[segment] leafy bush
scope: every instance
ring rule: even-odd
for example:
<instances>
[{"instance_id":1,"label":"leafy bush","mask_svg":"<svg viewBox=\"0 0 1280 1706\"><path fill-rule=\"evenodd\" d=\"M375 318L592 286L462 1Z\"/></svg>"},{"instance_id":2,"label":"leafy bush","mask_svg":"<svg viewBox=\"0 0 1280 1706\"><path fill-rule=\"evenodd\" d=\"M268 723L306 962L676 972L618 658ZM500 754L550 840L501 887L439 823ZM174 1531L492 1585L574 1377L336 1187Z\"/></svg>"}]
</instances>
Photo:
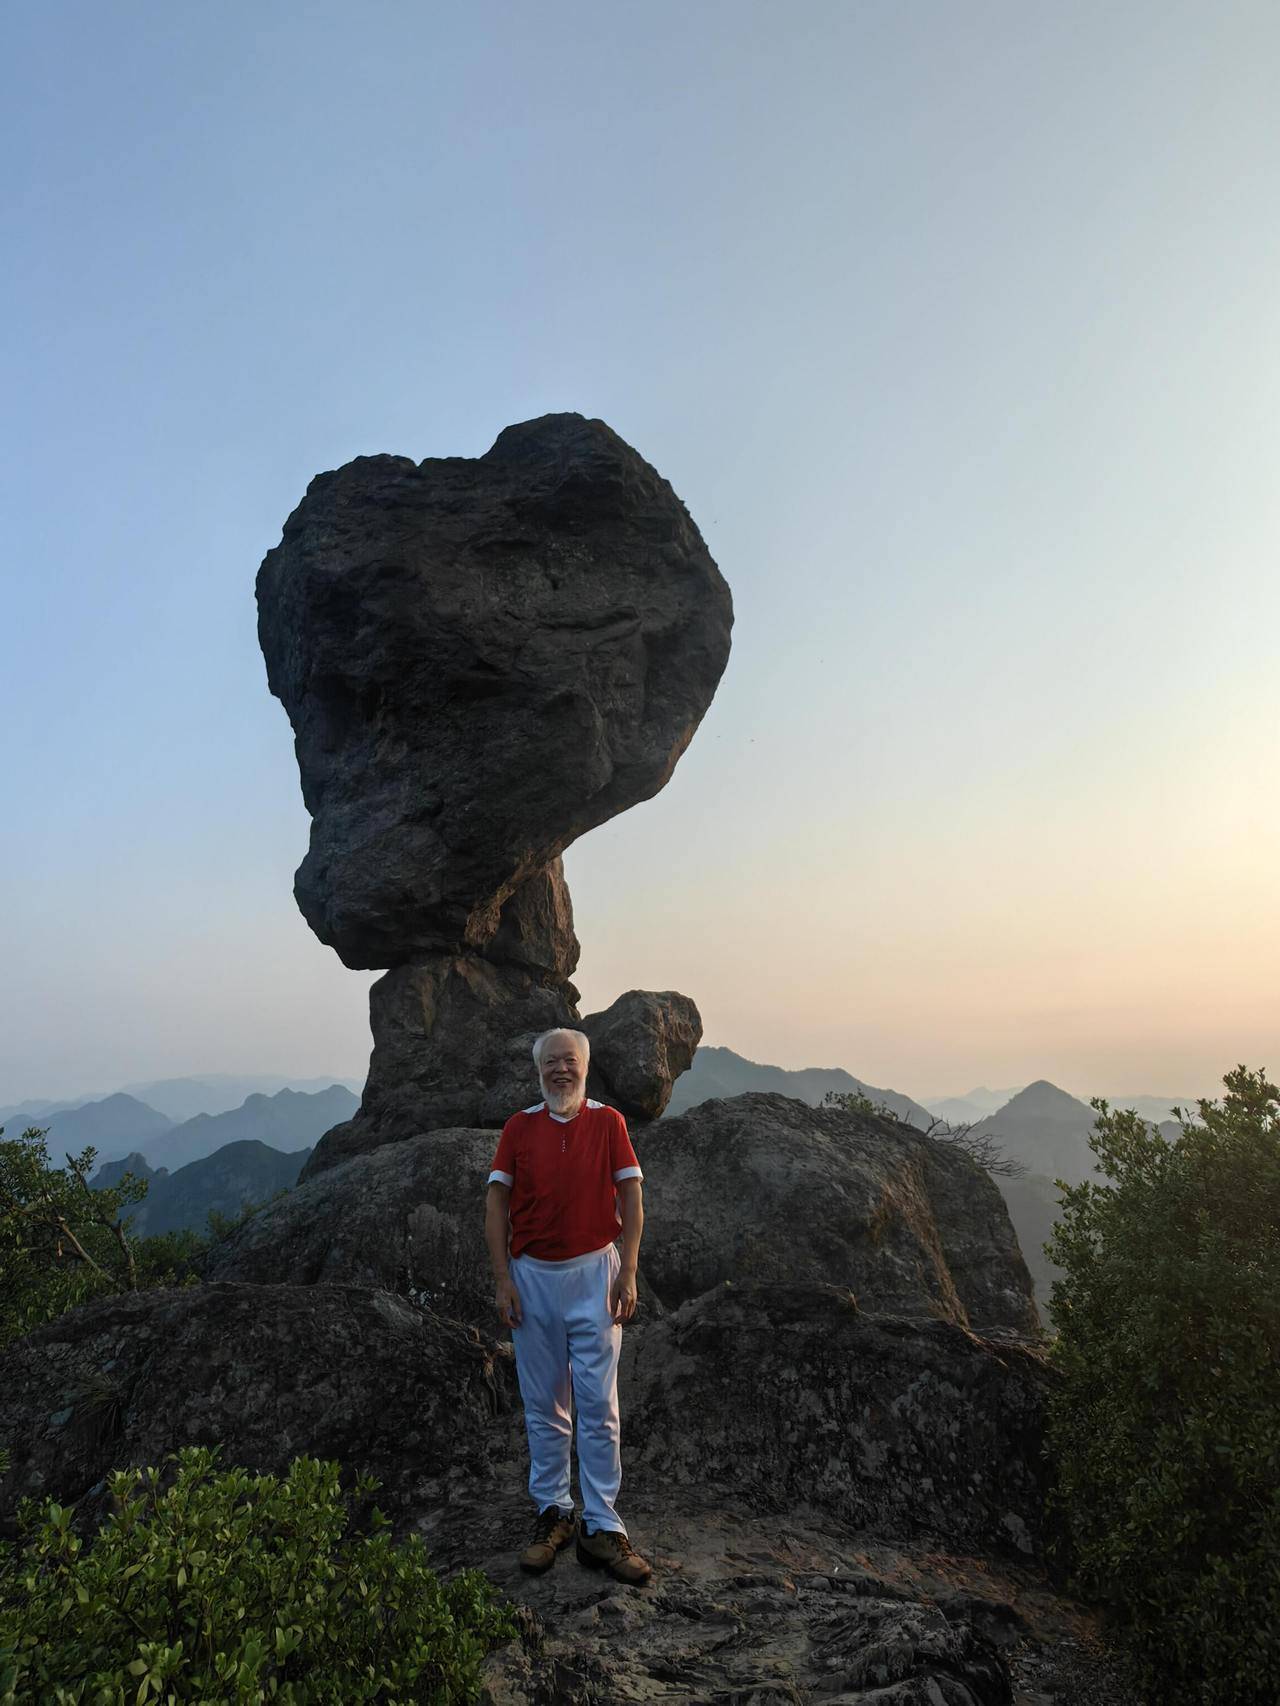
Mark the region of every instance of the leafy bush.
<instances>
[{"instance_id":1,"label":"leafy bush","mask_svg":"<svg viewBox=\"0 0 1280 1706\"><path fill-rule=\"evenodd\" d=\"M116 1471L109 1479L115 1511L88 1545L72 1531L70 1509L24 1499L19 1511L20 1543L0 1569L0 1703L63 1706L164 1706L180 1702L306 1706L422 1702L443 1706L475 1699L482 1659L492 1644L515 1634L515 1622L482 1574L468 1570L443 1584L429 1567L418 1536L394 1546L388 1520L375 1506L367 1534L348 1534L337 1464L299 1456L284 1479L236 1469L214 1473L215 1448L187 1447L176 1454L177 1471L166 1491L157 1469ZM362 1500L378 1483L362 1476L350 1491Z\"/></svg>"},{"instance_id":2,"label":"leafy bush","mask_svg":"<svg viewBox=\"0 0 1280 1706\"><path fill-rule=\"evenodd\" d=\"M1059 1481L1051 1502L1060 1511L1070 1543L1072 1587L1107 1606L1133 1658L1140 1685L1162 1701L1209 1706L1275 1706L1280 1690L1280 1090L1242 1065L1226 1075L1223 1103L1199 1101L1199 1125L1175 1109L1183 1129L1172 1143L1132 1112L1111 1112L1101 1098L1091 1144L1108 1183L1065 1184L1060 1222L1045 1249L1065 1272L1051 1292L1059 1334L1051 1352L1065 1379L1049 1400L1048 1435Z\"/></svg>"},{"instance_id":3,"label":"leafy bush","mask_svg":"<svg viewBox=\"0 0 1280 1706\"><path fill-rule=\"evenodd\" d=\"M46 1146L47 1131L31 1126L18 1139L0 1139L0 1347L77 1304L103 1293L136 1287L138 1278L133 1246L125 1236L120 1217L121 1209L145 1195L146 1184L127 1175L116 1187L94 1192L87 1183L97 1153L90 1145L63 1170L51 1166Z\"/></svg>"},{"instance_id":4,"label":"leafy bush","mask_svg":"<svg viewBox=\"0 0 1280 1706\"><path fill-rule=\"evenodd\" d=\"M210 1249L263 1205L246 1202L235 1218L210 1210L207 1236L188 1229L135 1238L130 1234L128 1209L146 1196L149 1182L126 1171L115 1186L91 1187L97 1152L89 1145L77 1156L67 1155L65 1169L52 1166L46 1147L47 1129L30 1127L18 1139L5 1139L0 1127L0 1348L75 1306L96 1297L126 1290L199 1283Z\"/></svg>"}]
</instances>

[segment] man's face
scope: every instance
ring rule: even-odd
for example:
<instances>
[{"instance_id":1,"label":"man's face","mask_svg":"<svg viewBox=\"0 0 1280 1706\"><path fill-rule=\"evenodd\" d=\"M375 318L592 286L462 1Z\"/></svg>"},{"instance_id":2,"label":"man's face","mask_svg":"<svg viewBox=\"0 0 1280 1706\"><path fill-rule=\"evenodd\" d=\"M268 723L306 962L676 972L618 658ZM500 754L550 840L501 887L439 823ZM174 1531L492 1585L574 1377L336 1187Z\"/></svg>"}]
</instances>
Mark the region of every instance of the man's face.
<instances>
[{"instance_id":1,"label":"man's face","mask_svg":"<svg viewBox=\"0 0 1280 1706\"><path fill-rule=\"evenodd\" d=\"M543 1092L551 1111L558 1113L572 1113L584 1098L587 1065L580 1046L569 1034L555 1033L544 1043L540 1063L540 1076Z\"/></svg>"}]
</instances>

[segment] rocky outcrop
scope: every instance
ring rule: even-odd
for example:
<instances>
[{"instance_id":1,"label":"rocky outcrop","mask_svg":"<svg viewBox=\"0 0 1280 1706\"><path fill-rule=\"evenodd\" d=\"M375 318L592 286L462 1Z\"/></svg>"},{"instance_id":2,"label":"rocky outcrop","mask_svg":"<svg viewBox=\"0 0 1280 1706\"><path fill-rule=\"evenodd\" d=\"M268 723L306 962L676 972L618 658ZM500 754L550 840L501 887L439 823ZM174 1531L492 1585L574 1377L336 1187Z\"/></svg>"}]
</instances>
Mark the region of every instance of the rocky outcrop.
<instances>
[{"instance_id":1,"label":"rocky outcrop","mask_svg":"<svg viewBox=\"0 0 1280 1706\"><path fill-rule=\"evenodd\" d=\"M473 1332L382 1290L359 1286L213 1284L121 1294L84 1305L36 1330L0 1354L0 1436L10 1448L12 1464L0 1480L0 1533L13 1535L16 1500L34 1493L79 1502L77 1518L88 1529L106 1510L105 1476L112 1468L156 1464L182 1444L222 1445L221 1462L278 1474L301 1452L367 1469L381 1480L388 1504L447 1497L447 1489L469 1485L475 1498L504 1448L492 1425L511 1405L513 1382L510 1360Z\"/></svg>"},{"instance_id":2,"label":"rocky outcrop","mask_svg":"<svg viewBox=\"0 0 1280 1706\"><path fill-rule=\"evenodd\" d=\"M592 1093L620 1109L630 1119L648 1121L657 1120L667 1107L675 1080L689 1068L702 1035L701 1015L692 1000L675 992L631 991L619 997L607 1010L585 1017L578 1027L589 1037Z\"/></svg>"},{"instance_id":3,"label":"rocky outcrop","mask_svg":"<svg viewBox=\"0 0 1280 1706\"><path fill-rule=\"evenodd\" d=\"M1045 1688L1082 1706L1125 1706L1083 1610L1058 1596L1035 1556L1036 1386L1044 1377L1036 1357L944 1324L865 1317L837 1287L726 1286L668 1319L625 1329L623 1358L624 1498L632 1539L657 1567L652 1585L638 1592L580 1568L568 1552L545 1578L522 1576L514 1557L530 1520L522 1430L509 1352L430 1311L370 1286L217 1284L110 1298L80 1307L0 1354L0 1434L15 1460L0 1484L0 1535L13 1536L16 1500L28 1492L77 1502L75 1528L87 1535L104 1512L111 1468L157 1463L183 1443L222 1444L221 1462L279 1474L298 1453L329 1456L380 1481L373 1501L392 1514L396 1534L421 1536L437 1570L480 1566L521 1605L521 1635L487 1660L485 1698L496 1706L596 1706L601 1700L826 1701L839 1706L1031 1706ZM404 1145L361 1160L371 1173L404 1159ZM484 1133L458 1134L457 1163Z\"/></svg>"},{"instance_id":4,"label":"rocky outcrop","mask_svg":"<svg viewBox=\"0 0 1280 1706\"><path fill-rule=\"evenodd\" d=\"M683 1117L634 1129L633 1136L645 1176L646 1226L641 1258L641 1293L650 1314L672 1309L729 1281L817 1282L849 1289L864 1312L949 1322L999 1340L1038 1342L1038 1323L1028 1277L992 1179L961 1152L892 1121L809 1106L771 1094L703 1104ZM494 1130L447 1129L389 1143L323 1170L263 1209L212 1249L206 1277L270 1283L353 1283L381 1285L488 1330L492 1325L492 1290L482 1232L484 1192L497 1138Z\"/></svg>"},{"instance_id":5,"label":"rocky outcrop","mask_svg":"<svg viewBox=\"0 0 1280 1706\"><path fill-rule=\"evenodd\" d=\"M478 460L365 457L314 481L258 574L259 629L271 687L289 711L313 835L295 890L312 929L351 966L388 968L370 992L374 1054L360 1111L322 1138L298 1186L213 1247L202 1286L106 1298L71 1311L0 1353L0 1441L13 1460L0 1485L0 1533L12 1534L17 1500L30 1492L74 1503L82 1532L103 1515L110 1468L155 1463L184 1443L219 1444L224 1464L281 1472L302 1452L373 1474L398 1530L423 1536L437 1568L481 1565L524 1604L523 1635L486 1666L490 1706L596 1706L604 1700L776 1703L817 1698L839 1706L1010 1706L1017 1646L1049 1592L1041 1561L1045 1367L1027 1273L995 1182L962 1151L889 1119L810 1107L773 1093L739 1096L658 1121L702 1034L697 1008L683 995L634 991L579 1021L576 934L559 854L577 835L660 789L705 712L729 652L730 596L688 515L665 481L602 423L567 414L511 428ZM567 1023L592 1037L592 1090L634 1120L647 1200L638 1314L622 1336L623 1502L634 1539L658 1567L649 1589L625 1590L564 1558L547 1579L521 1577L514 1559L530 1518L525 1445L510 1346L497 1342L482 1207L498 1124L540 1095L529 1048L538 1033ZM1111 1697L1064 1691L1082 1706Z\"/></svg>"},{"instance_id":6,"label":"rocky outcrop","mask_svg":"<svg viewBox=\"0 0 1280 1706\"><path fill-rule=\"evenodd\" d=\"M203 1269L206 1280L247 1282L260 1285L359 1285L380 1287L428 1307L436 1313L490 1330L495 1328L492 1279L483 1234L484 1197L495 1146L495 1133L483 1130L443 1130L426 1137L390 1145L331 1168L260 1211L212 1247Z\"/></svg>"},{"instance_id":7,"label":"rocky outcrop","mask_svg":"<svg viewBox=\"0 0 1280 1706\"><path fill-rule=\"evenodd\" d=\"M628 1476L624 1493L631 1537L656 1568L650 1587L638 1592L582 1570L567 1555L544 1577L527 1577L517 1569L508 1536L525 1520L524 1491L515 1468L497 1481L483 1510L442 1507L418 1524L434 1560L449 1568L477 1562L521 1608L522 1637L493 1653L484 1668L488 1706L600 1706L601 1702L672 1701L694 1706L790 1706L809 1701L848 1706L1134 1706L1136 1697L1098 1639L1097 1616L1057 1594L1040 1568L1028 1562L889 1540L827 1521L807 1502L765 1513L718 1490L670 1489L644 1471Z\"/></svg>"},{"instance_id":8,"label":"rocky outcrop","mask_svg":"<svg viewBox=\"0 0 1280 1706\"><path fill-rule=\"evenodd\" d=\"M494 1131L459 1129L390 1144L329 1169L263 1208L213 1246L205 1263L204 1278L264 1284L379 1285L439 1313L496 1334L494 1289L483 1231L485 1192L498 1137ZM665 1312L641 1274L640 1295L651 1317Z\"/></svg>"},{"instance_id":9,"label":"rocky outcrop","mask_svg":"<svg viewBox=\"0 0 1280 1706\"><path fill-rule=\"evenodd\" d=\"M728 657L732 610L726 586L687 511L665 480L602 422L564 413L510 427L477 459L367 456L315 478L258 572L259 633L271 689L289 713L312 834L294 889L312 930L351 967L389 967L491 941L507 896L540 873L578 836L661 789L709 704Z\"/></svg>"},{"instance_id":10,"label":"rocky outcrop","mask_svg":"<svg viewBox=\"0 0 1280 1706\"><path fill-rule=\"evenodd\" d=\"M862 1313L849 1290L825 1284L764 1284L749 1278L720 1286L652 1326L636 1341L621 1389L633 1464L643 1463L662 1476L675 1499L689 1486L748 1496L758 1511L812 1505L845 1525L887 1537L913 1537L967 1551L1038 1557L1044 1493L1042 1399L1049 1375L1043 1356L1024 1346L988 1341L949 1322Z\"/></svg>"},{"instance_id":11,"label":"rocky outcrop","mask_svg":"<svg viewBox=\"0 0 1280 1706\"><path fill-rule=\"evenodd\" d=\"M807 1105L776 1094L752 1093L726 1100L713 1100L637 1133L637 1149L645 1175L646 1225L642 1257L650 1284L669 1309L730 1280L819 1281L850 1287L865 1311L933 1317L978 1330L1007 1329L1034 1336L1040 1329L1028 1274L995 1181L962 1151L895 1121Z\"/></svg>"}]
</instances>

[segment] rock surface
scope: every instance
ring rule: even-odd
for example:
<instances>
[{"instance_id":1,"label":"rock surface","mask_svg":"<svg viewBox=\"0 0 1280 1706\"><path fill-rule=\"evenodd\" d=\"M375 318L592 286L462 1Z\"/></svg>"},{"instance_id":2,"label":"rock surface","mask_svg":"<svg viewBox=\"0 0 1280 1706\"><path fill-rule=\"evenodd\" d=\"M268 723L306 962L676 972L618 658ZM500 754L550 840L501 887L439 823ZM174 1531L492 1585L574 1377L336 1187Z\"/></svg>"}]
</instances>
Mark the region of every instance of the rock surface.
<instances>
[{"instance_id":1,"label":"rock surface","mask_svg":"<svg viewBox=\"0 0 1280 1706\"><path fill-rule=\"evenodd\" d=\"M513 1537L524 1538L528 1501L514 1471L502 1476L482 1513L443 1509L415 1526L445 1568L476 1561L522 1609L522 1637L491 1655L485 1667L488 1706L599 1706L603 1702L681 1702L696 1706L799 1706L1008 1706L1136 1706L1099 1633L1097 1616L1058 1593L1041 1568L953 1550L908 1547L832 1523L805 1503L762 1517L746 1501L682 1491L678 1497L629 1475L623 1494L631 1537L656 1568L645 1590L627 1588L580 1567L569 1548L548 1574L531 1579L516 1568Z\"/></svg>"},{"instance_id":2,"label":"rock surface","mask_svg":"<svg viewBox=\"0 0 1280 1706\"><path fill-rule=\"evenodd\" d=\"M566 985L576 969L580 955L580 946L574 930L572 903L563 871L563 861L557 857L547 868L515 890L501 910L497 931L483 949L486 960L513 965L539 976L551 986Z\"/></svg>"},{"instance_id":3,"label":"rock surface","mask_svg":"<svg viewBox=\"0 0 1280 1706\"><path fill-rule=\"evenodd\" d=\"M592 1093L620 1109L629 1120L658 1120L669 1102L675 1080L690 1067L702 1033L701 1017L693 1000L678 993L631 990L619 997L608 1009L585 1017L578 1027L589 1037Z\"/></svg>"},{"instance_id":4,"label":"rock surface","mask_svg":"<svg viewBox=\"0 0 1280 1706\"><path fill-rule=\"evenodd\" d=\"M687 1488L715 1488L750 1498L757 1512L811 1503L850 1527L1029 1561L1039 1556L1046 1477L1043 1456L1043 1395L1051 1376L1043 1356L1025 1347L989 1341L948 1322L861 1313L847 1289L810 1283L766 1284L749 1279L721 1286L658 1322L635 1339L620 1390L634 1470L645 1464L678 1499Z\"/></svg>"},{"instance_id":5,"label":"rock surface","mask_svg":"<svg viewBox=\"0 0 1280 1706\"><path fill-rule=\"evenodd\" d=\"M1035 1344L1039 1334L1029 1279L1016 1247L1004 1204L990 1177L956 1149L893 1122L809 1106L777 1095L753 1093L632 1131L645 1179L646 1225L639 1269L644 1297L665 1312L730 1281L820 1282L850 1289L864 1312L946 1321L995 1337ZM206 1275L269 1283L339 1282L383 1285L487 1329L491 1324L491 1286L482 1233L483 1195L496 1141L495 1130L442 1129L386 1143L311 1172L290 1195L267 1205L210 1254Z\"/></svg>"},{"instance_id":6,"label":"rock surface","mask_svg":"<svg viewBox=\"0 0 1280 1706\"><path fill-rule=\"evenodd\" d=\"M514 965L498 965L478 954L436 957L390 971L370 987L370 1011L374 1045L361 1106L354 1118L326 1132L299 1176L304 1181L354 1155L428 1132L451 1127L500 1126L511 1114L542 1096L531 1051L534 1038L551 1027L578 1024L572 985L549 985L534 973Z\"/></svg>"},{"instance_id":7,"label":"rock surface","mask_svg":"<svg viewBox=\"0 0 1280 1706\"><path fill-rule=\"evenodd\" d=\"M730 1280L821 1281L853 1289L861 1309L895 1315L930 1316L986 1332L999 1328L1035 1337L1040 1329L1029 1277L1002 1198L991 1176L958 1149L892 1120L811 1106L774 1093L752 1093L713 1101L639 1130L634 1139L645 1177L646 1224L641 1257L649 1282L669 1309Z\"/></svg>"},{"instance_id":8,"label":"rock surface","mask_svg":"<svg viewBox=\"0 0 1280 1706\"><path fill-rule=\"evenodd\" d=\"M101 1300L42 1328L0 1357L0 1437L14 1449L14 1466L0 1484L0 1533L12 1534L15 1500L30 1491L76 1501L81 1533L102 1517L109 1468L156 1461L181 1444L224 1442L223 1461L276 1472L305 1451L378 1476L377 1502L424 1540L438 1569L480 1565L523 1607L523 1634L485 1665L491 1706L598 1706L599 1701L819 1701L857 1706L1132 1705L1087 1613L1059 1594L1041 1562L1041 1396L1051 1376L1041 1356L1009 1332L986 1338L943 1320L864 1313L839 1286L737 1279L665 1316L651 1299L624 1334L621 1379L625 1478L620 1509L658 1573L646 1590L625 1589L564 1556L547 1578L525 1578L514 1563L530 1523L525 1447L510 1350L448 1317L463 1310L488 1319L492 1304L478 1206L494 1135L486 1130L442 1132L357 1157L266 1207L217 1248L206 1286Z\"/></svg>"},{"instance_id":9,"label":"rock surface","mask_svg":"<svg viewBox=\"0 0 1280 1706\"><path fill-rule=\"evenodd\" d=\"M258 573L259 634L271 689L289 713L312 834L294 889L307 923L351 967L392 967L434 952L481 947L494 936L502 903L582 833L659 791L704 715L728 658L732 617L730 594L687 511L664 478L601 421L560 413L509 427L479 459L365 456L313 480Z\"/></svg>"},{"instance_id":10,"label":"rock surface","mask_svg":"<svg viewBox=\"0 0 1280 1706\"><path fill-rule=\"evenodd\" d=\"M495 1144L493 1131L461 1129L443 1131L384 1147L331 1168L256 1213L212 1247L204 1266L204 1279L271 1285L363 1285L387 1289L457 1320L489 1325L492 1314L492 1284L483 1233L484 1197Z\"/></svg>"},{"instance_id":11,"label":"rock surface","mask_svg":"<svg viewBox=\"0 0 1280 1706\"><path fill-rule=\"evenodd\" d=\"M507 1446L492 1424L511 1409L515 1377L510 1356L472 1331L381 1290L358 1286L273 1286L217 1283L122 1294L83 1305L38 1329L0 1354L0 1436L11 1450L12 1466L0 1479L0 1533L12 1535L16 1501L25 1493L81 1502L76 1517L87 1530L106 1512L104 1478L111 1468L156 1464L182 1444L223 1445L220 1461L278 1474L300 1453L334 1458L378 1475L388 1508L412 1498L430 1503L472 1489L466 1496L481 1501L484 1481Z\"/></svg>"},{"instance_id":12,"label":"rock surface","mask_svg":"<svg viewBox=\"0 0 1280 1706\"><path fill-rule=\"evenodd\" d=\"M385 1146L328 1169L262 1209L213 1247L205 1264L204 1278L265 1284L378 1285L426 1306L435 1312L497 1334L493 1283L483 1232L484 1199L498 1135L492 1129L443 1130ZM664 1312L641 1274L640 1295L651 1316Z\"/></svg>"}]
</instances>

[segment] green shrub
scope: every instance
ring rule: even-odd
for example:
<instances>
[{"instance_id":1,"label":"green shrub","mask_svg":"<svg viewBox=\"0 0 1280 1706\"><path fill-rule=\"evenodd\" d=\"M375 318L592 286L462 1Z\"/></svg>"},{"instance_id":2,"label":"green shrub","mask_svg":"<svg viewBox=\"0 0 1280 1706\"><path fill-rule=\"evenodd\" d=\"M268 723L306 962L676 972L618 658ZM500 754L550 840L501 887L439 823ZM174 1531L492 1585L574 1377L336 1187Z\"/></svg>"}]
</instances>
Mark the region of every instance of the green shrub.
<instances>
[{"instance_id":1,"label":"green shrub","mask_svg":"<svg viewBox=\"0 0 1280 1706\"><path fill-rule=\"evenodd\" d=\"M97 1153L90 1145L77 1157L68 1156L65 1170L51 1166L46 1146L47 1131L31 1126L17 1138L4 1138L0 1127L0 1347L78 1304L105 1293L133 1287L137 1282L132 1244L124 1237L119 1211L145 1194L146 1184L127 1175L116 1187L96 1193L87 1183Z\"/></svg>"},{"instance_id":2,"label":"green shrub","mask_svg":"<svg viewBox=\"0 0 1280 1706\"><path fill-rule=\"evenodd\" d=\"M1048 1438L1059 1482L1050 1502L1061 1514L1069 1541L1071 1586L1105 1605L1132 1658L1139 1685L1167 1706L1274 1706L1280 1695L1280 1123L1277 1088L1243 1066L1226 1075L1222 1105L1201 1100L1199 1125L1177 1112L1183 1130L1172 1143L1130 1111L1112 1113L1100 1098L1092 1145L1107 1182L1065 1186L1060 1221L1046 1249L1065 1274L1052 1288L1052 1309L1060 1330L1051 1352L1065 1379L1048 1401Z\"/></svg>"},{"instance_id":3,"label":"green shrub","mask_svg":"<svg viewBox=\"0 0 1280 1706\"><path fill-rule=\"evenodd\" d=\"M264 1205L246 1202L235 1217L210 1210L206 1236L188 1229L134 1238L130 1230L130 1208L146 1196L149 1182L126 1171L114 1187L90 1187L97 1151L90 1145L77 1156L67 1155L65 1168L53 1167L46 1148L47 1129L30 1127L18 1138L5 1139L0 1127L0 1348L79 1304L101 1296L129 1290L199 1284L210 1250Z\"/></svg>"},{"instance_id":4,"label":"green shrub","mask_svg":"<svg viewBox=\"0 0 1280 1706\"><path fill-rule=\"evenodd\" d=\"M63 1706L163 1706L186 1701L222 1706L429 1702L436 1706L475 1699L481 1661L492 1644L515 1633L514 1621L481 1573L469 1570L443 1583L428 1566L419 1537L392 1544L388 1519L374 1507L367 1534L343 1534L348 1521L336 1464L299 1456L284 1479L237 1470L213 1473L217 1448L188 1447L176 1453L177 1472L167 1490L155 1468L115 1472L109 1479L115 1510L90 1543L72 1531L70 1510L49 1500L41 1510L29 1499L20 1505L20 1542L0 1567L0 1703ZM362 1476L350 1491L362 1500L378 1483Z\"/></svg>"}]
</instances>

